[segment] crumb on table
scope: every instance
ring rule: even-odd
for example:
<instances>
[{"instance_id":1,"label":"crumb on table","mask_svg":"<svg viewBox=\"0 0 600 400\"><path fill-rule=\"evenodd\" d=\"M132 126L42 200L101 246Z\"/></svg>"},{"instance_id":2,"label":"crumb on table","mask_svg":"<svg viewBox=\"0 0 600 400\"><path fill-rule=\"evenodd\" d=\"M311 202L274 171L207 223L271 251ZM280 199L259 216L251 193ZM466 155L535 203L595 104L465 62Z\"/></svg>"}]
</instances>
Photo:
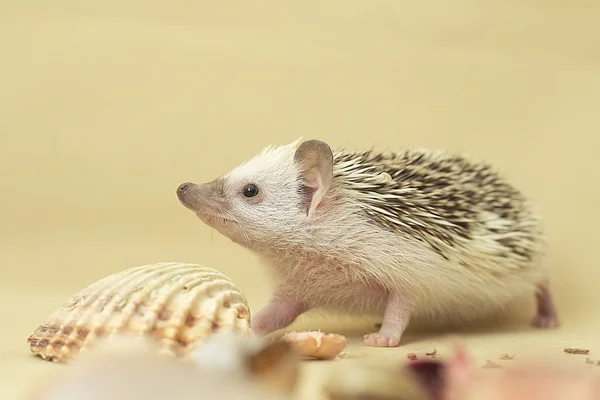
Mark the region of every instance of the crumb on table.
<instances>
[{"instance_id":1,"label":"crumb on table","mask_svg":"<svg viewBox=\"0 0 600 400\"><path fill-rule=\"evenodd\" d=\"M412 361L416 361L417 359L417 355L414 353L408 353L407 356L408 359Z\"/></svg>"},{"instance_id":2,"label":"crumb on table","mask_svg":"<svg viewBox=\"0 0 600 400\"><path fill-rule=\"evenodd\" d=\"M574 348L565 348L564 351L565 353L572 354L581 354L585 355L589 354L589 350L588 349Z\"/></svg>"},{"instance_id":3,"label":"crumb on table","mask_svg":"<svg viewBox=\"0 0 600 400\"><path fill-rule=\"evenodd\" d=\"M516 354L510 355L506 353L502 355L501 360L510 360L514 359L514 358Z\"/></svg>"},{"instance_id":4,"label":"crumb on table","mask_svg":"<svg viewBox=\"0 0 600 400\"><path fill-rule=\"evenodd\" d=\"M488 359L485 365L484 364L482 368L505 368L500 365L489 360Z\"/></svg>"},{"instance_id":5,"label":"crumb on table","mask_svg":"<svg viewBox=\"0 0 600 400\"><path fill-rule=\"evenodd\" d=\"M435 347L432 352L430 352L424 353L428 356L432 356L432 357L436 355L437 354L437 350Z\"/></svg>"}]
</instances>

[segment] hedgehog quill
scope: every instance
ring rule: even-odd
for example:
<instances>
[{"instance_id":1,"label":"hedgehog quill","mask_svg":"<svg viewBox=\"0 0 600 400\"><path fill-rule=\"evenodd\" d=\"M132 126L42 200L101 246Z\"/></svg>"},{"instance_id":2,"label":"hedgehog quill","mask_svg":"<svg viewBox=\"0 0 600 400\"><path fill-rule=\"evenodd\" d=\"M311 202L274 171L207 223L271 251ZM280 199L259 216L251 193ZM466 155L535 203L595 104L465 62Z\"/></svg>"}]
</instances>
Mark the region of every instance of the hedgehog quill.
<instances>
[{"instance_id":1,"label":"hedgehog quill","mask_svg":"<svg viewBox=\"0 0 600 400\"><path fill-rule=\"evenodd\" d=\"M490 165L438 150L416 149L392 152L334 150L323 141L298 139L290 144L265 148L261 153L214 181L202 184L184 183L177 188L178 200L201 220L235 242L261 255L273 268L278 281L275 292L265 307L252 317L252 327L262 335L287 327L301 314L313 308L384 314L380 330L364 335L364 343L369 346L397 347L411 318L427 318L434 321L469 322L505 308L514 301L531 295L537 298L537 312L532 323L538 328L558 327L557 312L550 292L541 219L525 196Z\"/></svg>"}]
</instances>

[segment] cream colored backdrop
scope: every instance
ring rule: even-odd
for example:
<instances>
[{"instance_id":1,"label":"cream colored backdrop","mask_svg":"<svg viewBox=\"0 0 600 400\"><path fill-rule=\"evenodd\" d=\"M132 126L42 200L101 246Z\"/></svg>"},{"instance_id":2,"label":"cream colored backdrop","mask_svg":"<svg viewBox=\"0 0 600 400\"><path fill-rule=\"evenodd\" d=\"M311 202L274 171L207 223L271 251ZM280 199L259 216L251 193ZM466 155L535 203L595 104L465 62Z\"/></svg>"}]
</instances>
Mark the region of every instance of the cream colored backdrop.
<instances>
[{"instance_id":1,"label":"cream colored backdrop","mask_svg":"<svg viewBox=\"0 0 600 400\"><path fill-rule=\"evenodd\" d=\"M598 307L599 168L596 159L600 146L600 4L596 1L424 1L180 2L121 0L86 2L75 0L0 0L0 285L1 289L0 361L21 367L10 368L10 396L21 392L30 378L23 371L41 371L30 358L24 340L43 318L69 296L99 278L128 267L166 260L203 263L228 273L246 292L254 311L268 299L270 283L265 267L251 254L206 228L176 201L175 190L180 182L212 180L270 144L288 143L298 137L319 138L336 146L401 148L407 145L441 147L485 158L503 167L518 185L536 201L547 219L554 290L567 332L576 332Z\"/></svg>"}]
</instances>

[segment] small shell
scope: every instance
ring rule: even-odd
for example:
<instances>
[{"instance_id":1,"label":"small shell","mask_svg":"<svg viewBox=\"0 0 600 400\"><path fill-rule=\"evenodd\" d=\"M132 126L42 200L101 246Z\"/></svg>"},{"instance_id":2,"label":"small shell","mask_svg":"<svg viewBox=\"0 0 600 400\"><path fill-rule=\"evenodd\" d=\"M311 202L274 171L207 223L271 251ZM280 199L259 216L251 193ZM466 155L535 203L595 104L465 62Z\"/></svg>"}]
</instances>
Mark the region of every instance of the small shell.
<instances>
[{"instance_id":1,"label":"small shell","mask_svg":"<svg viewBox=\"0 0 600 400\"><path fill-rule=\"evenodd\" d=\"M127 269L95 282L71 298L68 302L51 314L45 322L37 328L27 340L31 351L44 359L58 362L71 359L78 353L85 350L100 338L107 338L116 333L135 333L152 337L159 342L161 350L182 358L190 354L203 339L216 332L233 332L243 335L254 335L250 325L250 311L246 298L240 290L228 277L213 269L195 264L175 263L159 263Z\"/></svg>"},{"instance_id":2,"label":"small shell","mask_svg":"<svg viewBox=\"0 0 600 400\"><path fill-rule=\"evenodd\" d=\"M343 351L346 346L347 339L343 335L335 334L325 334L321 332L311 331L303 332L289 332L282 336L281 340L290 343L300 356L312 357L320 359L334 359Z\"/></svg>"}]
</instances>

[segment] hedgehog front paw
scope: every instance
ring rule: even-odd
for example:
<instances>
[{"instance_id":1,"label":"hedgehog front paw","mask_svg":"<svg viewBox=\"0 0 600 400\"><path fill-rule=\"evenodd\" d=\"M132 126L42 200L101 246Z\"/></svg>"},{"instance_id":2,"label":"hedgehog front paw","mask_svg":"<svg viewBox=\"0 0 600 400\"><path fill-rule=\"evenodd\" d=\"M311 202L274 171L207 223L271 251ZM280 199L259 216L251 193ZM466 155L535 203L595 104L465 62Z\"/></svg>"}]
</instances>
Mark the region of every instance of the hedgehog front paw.
<instances>
[{"instance_id":1,"label":"hedgehog front paw","mask_svg":"<svg viewBox=\"0 0 600 400\"><path fill-rule=\"evenodd\" d=\"M397 335L390 335L383 333L378 332L376 333L371 333L364 335L364 345L372 347L398 347L400 343L401 336Z\"/></svg>"},{"instance_id":2,"label":"hedgehog front paw","mask_svg":"<svg viewBox=\"0 0 600 400\"><path fill-rule=\"evenodd\" d=\"M256 315L252 317L251 324L252 327L255 332L260 335L267 335L273 332L284 328L291 324L299 315L307 309L307 308L293 302L287 301L278 297L273 297L265 307L259 311Z\"/></svg>"},{"instance_id":3,"label":"hedgehog front paw","mask_svg":"<svg viewBox=\"0 0 600 400\"><path fill-rule=\"evenodd\" d=\"M410 303L404 296L394 293L389 296L381 327L377 333L370 333L364 336L364 344L373 347L396 347L400 345L400 340L409 321L410 317Z\"/></svg>"},{"instance_id":4,"label":"hedgehog front paw","mask_svg":"<svg viewBox=\"0 0 600 400\"><path fill-rule=\"evenodd\" d=\"M258 334L265 335L269 333L275 329L271 326L271 322L269 317L266 313L262 313L255 316L253 316L251 320L251 325L254 331Z\"/></svg>"}]
</instances>

